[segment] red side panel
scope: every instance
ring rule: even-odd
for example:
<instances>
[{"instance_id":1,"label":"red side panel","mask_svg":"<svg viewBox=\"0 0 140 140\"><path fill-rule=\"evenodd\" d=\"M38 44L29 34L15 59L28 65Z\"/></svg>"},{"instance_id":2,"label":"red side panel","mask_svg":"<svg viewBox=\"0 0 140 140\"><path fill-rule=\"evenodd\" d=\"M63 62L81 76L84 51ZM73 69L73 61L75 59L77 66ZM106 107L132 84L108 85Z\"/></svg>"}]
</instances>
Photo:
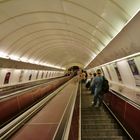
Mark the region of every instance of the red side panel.
<instances>
[{"instance_id":1,"label":"red side panel","mask_svg":"<svg viewBox=\"0 0 140 140\"><path fill-rule=\"evenodd\" d=\"M134 138L135 139L139 140L138 139L140 138L140 110L127 103L126 105L125 118L125 125L126 127Z\"/></svg>"},{"instance_id":2,"label":"red side panel","mask_svg":"<svg viewBox=\"0 0 140 140\"><path fill-rule=\"evenodd\" d=\"M133 106L124 100L120 98L112 93L110 93L105 95L105 99L104 100L108 106L116 116L133 138L137 140L140 138L140 110L134 106Z\"/></svg>"},{"instance_id":3,"label":"red side panel","mask_svg":"<svg viewBox=\"0 0 140 140\"><path fill-rule=\"evenodd\" d=\"M10 118L17 114L19 111L19 107L18 102L16 97L12 98L9 100L5 100L7 101L0 102L0 125L5 122Z\"/></svg>"}]
</instances>

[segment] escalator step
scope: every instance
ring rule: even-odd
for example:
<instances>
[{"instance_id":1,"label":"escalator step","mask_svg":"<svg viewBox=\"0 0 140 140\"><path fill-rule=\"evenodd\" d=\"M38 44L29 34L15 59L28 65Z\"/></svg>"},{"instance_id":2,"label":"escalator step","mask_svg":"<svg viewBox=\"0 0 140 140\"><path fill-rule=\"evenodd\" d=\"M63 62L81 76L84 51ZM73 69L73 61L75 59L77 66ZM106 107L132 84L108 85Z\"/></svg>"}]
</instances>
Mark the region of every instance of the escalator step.
<instances>
[{"instance_id":1,"label":"escalator step","mask_svg":"<svg viewBox=\"0 0 140 140\"><path fill-rule=\"evenodd\" d=\"M109 123L111 124L105 123L102 123L98 124L95 125L94 123L93 125L91 124L87 125L89 124L85 124L85 126L83 123L81 128L84 129L106 129L119 128L118 124L114 123Z\"/></svg>"},{"instance_id":2,"label":"escalator step","mask_svg":"<svg viewBox=\"0 0 140 140\"><path fill-rule=\"evenodd\" d=\"M92 106L91 107L91 102L93 99L94 98L86 93L86 89L83 87L81 102L82 103L81 114L81 140L128 140L128 138L127 136L122 129L118 124L114 118L111 115L107 109L103 106L99 107L101 108L96 108Z\"/></svg>"},{"instance_id":3,"label":"escalator step","mask_svg":"<svg viewBox=\"0 0 140 140\"><path fill-rule=\"evenodd\" d=\"M112 118L112 116L108 115L104 116L106 115L95 115L91 114L87 115L88 114L82 114L82 119L89 118Z\"/></svg>"},{"instance_id":4,"label":"escalator step","mask_svg":"<svg viewBox=\"0 0 140 140\"><path fill-rule=\"evenodd\" d=\"M123 134L123 132L119 129L86 129L88 130L83 130L81 134L83 138L84 137L87 136L85 137L99 136L122 136Z\"/></svg>"},{"instance_id":5,"label":"escalator step","mask_svg":"<svg viewBox=\"0 0 140 140\"><path fill-rule=\"evenodd\" d=\"M93 137L87 137L89 138L85 137L81 137L83 138L80 140L127 140L127 138L126 137L118 136L109 136L111 137L105 136L97 136Z\"/></svg>"},{"instance_id":6,"label":"escalator step","mask_svg":"<svg viewBox=\"0 0 140 140\"><path fill-rule=\"evenodd\" d=\"M100 119L96 120L90 119L88 120L87 118L86 120L82 120L82 124L92 124L103 123L107 123L116 122L113 120L98 120Z\"/></svg>"}]
</instances>

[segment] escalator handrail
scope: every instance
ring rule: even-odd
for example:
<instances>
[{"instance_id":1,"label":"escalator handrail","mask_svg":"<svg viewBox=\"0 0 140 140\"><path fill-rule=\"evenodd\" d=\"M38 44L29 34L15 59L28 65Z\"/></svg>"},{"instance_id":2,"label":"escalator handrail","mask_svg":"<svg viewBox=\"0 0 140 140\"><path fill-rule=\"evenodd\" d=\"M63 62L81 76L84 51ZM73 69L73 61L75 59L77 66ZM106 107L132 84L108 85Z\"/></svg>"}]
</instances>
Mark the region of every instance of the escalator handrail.
<instances>
[{"instance_id":1,"label":"escalator handrail","mask_svg":"<svg viewBox=\"0 0 140 140\"><path fill-rule=\"evenodd\" d=\"M64 140L68 140L70 130L72 119L73 114L74 110L74 106L76 101L76 99L78 88L78 84L77 82L77 86L73 94L73 96L71 96L71 97L68 104L67 105L67 106L60 121L54 136L53 139L53 140L57 140L59 139ZM74 78L70 80L70 81L74 79Z\"/></svg>"},{"instance_id":2,"label":"escalator handrail","mask_svg":"<svg viewBox=\"0 0 140 140\"><path fill-rule=\"evenodd\" d=\"M29 109L21 115L19 116L15 119L5 126L0 130L0 139L3 140L7 139L9 137L22 126L23 126L23 124L29 120L31 118L46 105L46 103L50 100L62 90L68 83L68 82L66 83L60 87L55 91L48 96L46 97L35 105Z\"/></svg>"},{"instance_id":3,"label":"escalator handrail","mask_svg":"<svg viewBox=\"0 0 140 140\"><path fill-rule=\"evenodd\" d=\"M19 94L23 94L29 91L32 91L40 87L40 88L46 86L47 84L51 84L51 82L55 82L54 81L59 79L55 79L53 80L39 84L29 87L25 89L23 89L19 91L12 92L11 94L7 94L7 95L0 96L0 100L4 100L2 99L6 100L5 99L13 96L17 96ZM62 78L64 78L63 76Z\"/></svg>"}]
</instances>

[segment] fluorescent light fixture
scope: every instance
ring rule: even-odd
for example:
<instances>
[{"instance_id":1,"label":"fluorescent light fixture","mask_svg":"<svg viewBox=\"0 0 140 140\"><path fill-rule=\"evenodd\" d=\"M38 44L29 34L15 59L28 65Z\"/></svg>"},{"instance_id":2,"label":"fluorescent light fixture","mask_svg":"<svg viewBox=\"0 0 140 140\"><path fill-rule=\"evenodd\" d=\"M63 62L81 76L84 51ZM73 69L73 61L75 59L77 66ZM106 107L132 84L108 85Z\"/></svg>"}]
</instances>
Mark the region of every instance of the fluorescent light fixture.
<instances>
[{"instance_id":1,"label":"fluorescent light fixture","mask_svg":"<svg viewBox=\"0 0 140 140\"><path fill-rule=\"evenodd\" d=\"M10 55L9 58L13 60L20 61L19 56L14 55Z\"/></svg>"},{"instance_id":2,"label":"fluorescent light fixture","mask_svg":"<svg viewBox=\"0 0 140 140\"><path fill-rule=\"evenodd\" d=\"M46 64L46 66L51 67L55 67L51 64Z\"/></svg>"},{"instance_id":3,"label":"fluorescent light fixture","mask_svg":"<svg viewBox=\"0 0 140 140\"><path fill-rule=\"evenodd\" d=\"M39 61L35 61L34 64L39 64Z\"/></svg>"},{"instance_id":4,"label":"fluorescent light fixture","mask_svg":"<svg viewBox=\"0 0 140 140\"><path fill-rule=\"evenodd\" d=\"M19 58L21 57L14 55L9 55L8 57L8 54L1 51L0 53L0 57L2 58L9 59L13 60L18 61L29 63L34 64L46 66L54 68L57 68L65 70L65 68L61 67L46 63L33 60L34 59L29 59L29 61L27 57L23 57Z\"/></svg>"},{"instance_id":5,"label":"fluorescent light fixture","mask_svg":"<svg viewBox=\"0 0 140 140\"><path fill-rule=\"evenodd\" d=\"M66 70L66 68L62 67L61 68L62 70ZM62 71L62 73L63 73L63 72Z\"/></svg>"},{"instance_id":6,"label":"fluorescent light fixture","mask_svg":"<svg viewBox=\"0 0 140 140\"><path fill-rule=\"evenodd\" d=\"M58 66L57 66L47 63L40 62L40 65L43 65L49 67L56 68L60 69L65 70L65 68Z\"/></svg>"},{"instance_id":7,"label":"fluorescent light fixture","mask_svg":"<svg viewBox=\"0 0 140 140\"><path fill-rule=\"evenodd\" d=\"M30 59L26 62L34 64L35 61L32 59Z\"/></svg>"},{"instance_id":8,"label":"fluorescent light fixture","mask_svg":"<svg viewBox=\"0 0 140 140\"><path fill-rule=\"evenodd\" d=\"M7 54L7 53L4 52L0 52L0 56L1 58L5 58L8 59L9 58Z\"/></svg>"},{"instance_id":9,"label":"fluorescent light fixture","mask_svg":"<svg viewBox=\"0 0 140 140\"><path fill-rule=\"evenodd\" d=\"M39 62L39 65L41 65L45 66L46 64L42 62Z\"/></svg>"},{"instance_id":10,"label":"fluorescent light fixture","mask_svg":"<svg viewBox=\"0 0 140 140\"><path fill-rule=\"evenodd\" d=\"M28 58L24 57L23 57L19 59L21 60L20 61L24 62L28 62Z\"/></svg>"}]
</instances>

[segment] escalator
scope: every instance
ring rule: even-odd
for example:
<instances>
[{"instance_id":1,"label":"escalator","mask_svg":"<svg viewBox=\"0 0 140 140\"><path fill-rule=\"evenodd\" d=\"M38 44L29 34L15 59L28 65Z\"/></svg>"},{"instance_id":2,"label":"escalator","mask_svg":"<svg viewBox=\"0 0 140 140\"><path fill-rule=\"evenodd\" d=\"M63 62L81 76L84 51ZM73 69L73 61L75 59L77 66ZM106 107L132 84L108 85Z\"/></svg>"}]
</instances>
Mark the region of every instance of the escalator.
<instances>
[{"instance_id":1,"label":"escalator","mask_svg":"<svg viewBox=\"0 0 140 140\"><path fill-rule=\"evenodd\" d=\"M85 85L82 85L81 102L81 140L130 140L130 139L122 128L113 117L109 112L105 106L103 105L99 108L95 108L91 103L93 99L93 95L90 94L90 91L85 88Z\"/></svg>"}]
</instances>

